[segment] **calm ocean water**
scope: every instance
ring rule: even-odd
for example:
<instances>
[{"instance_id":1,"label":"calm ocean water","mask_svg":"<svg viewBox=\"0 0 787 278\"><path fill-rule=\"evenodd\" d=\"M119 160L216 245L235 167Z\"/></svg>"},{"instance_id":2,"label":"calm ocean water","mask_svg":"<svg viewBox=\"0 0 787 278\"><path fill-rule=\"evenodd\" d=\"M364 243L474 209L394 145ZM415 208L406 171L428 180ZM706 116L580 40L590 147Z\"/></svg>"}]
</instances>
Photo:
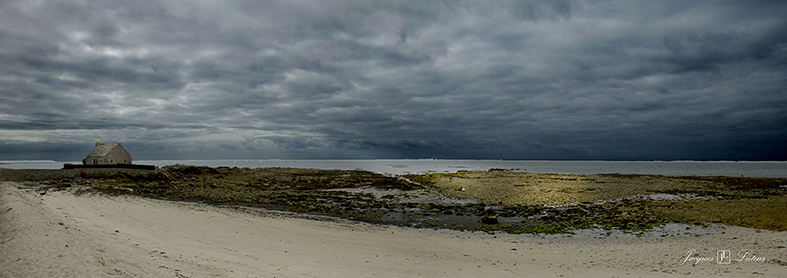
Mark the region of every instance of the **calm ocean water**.
<instances>
[{"instance_id":1,"label":"calm ocean water","mask_svg":"<svg viewBox=\"0 0 787 278\"><path fill-rule=\"evenodd\" d=\"M134 164L141 164L161 166L179 164L216 167L221 166L258 168L269 167L283 167L350 170L361 169L380 173L393 174L436 172L455 172L459 170L487 170L491 168L513 169L525 172L583 174L616 173L629 174L719 176L772 177L787 177L787 162L775 162L771 161L755 162L711 161L547 161L525 160L520 161L498 160L311 160L258 160L244 159L234 160L135 160ZM0 167L15 169L59 169L66 163L80 164L80 162L56 161L0 161Z\"/></svg>"}]
</instances>

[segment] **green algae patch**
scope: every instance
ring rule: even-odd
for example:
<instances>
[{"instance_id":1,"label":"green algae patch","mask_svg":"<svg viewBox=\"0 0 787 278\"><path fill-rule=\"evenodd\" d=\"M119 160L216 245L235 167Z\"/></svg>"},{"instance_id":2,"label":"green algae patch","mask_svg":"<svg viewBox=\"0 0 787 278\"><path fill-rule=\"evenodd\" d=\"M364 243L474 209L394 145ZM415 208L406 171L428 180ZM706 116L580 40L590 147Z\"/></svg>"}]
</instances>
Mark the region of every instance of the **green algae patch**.
<instances>
[{"instance_id":1,"label":"green algae patch","mask_svg":"<svg viewBox=\"0 0 787 278\"><path fill-rule=\"evenodd\" d=\"M421 175L406 175L408 179L436 189L448 196L475 200L479 202L504 206L525 205L544 205L561 207L563 211L546 213L542 216L531 217L530 224L489 225L483 226L482 230L498 230L515 233L537 230L556 231L593 226L609 229L643 231L671 222L691 224L700 223L722 223L747 227L783 231L787 230L787 214L783 213L787 208L787 178L713 177L603 174L593 175L549 174L503 171L460 171L456 173L433 173Z\"/></svg>"},{"instance_id":2,"label":"green algae patch","mask_svg":"<svg viewBox=\"0 0 787 278\"><path fill-rule=\"evenodd\" d=\"M694 200L690 202L677 202L670 206L661 206L656 209L656 213L675 219L684 219L688 221L700 221L708 223L723 223L733 225L755 228L782 231L787 231L787 199L787 195L778 195L761 198L711 199L706 199Z\"/></svg>"}]
</instances>

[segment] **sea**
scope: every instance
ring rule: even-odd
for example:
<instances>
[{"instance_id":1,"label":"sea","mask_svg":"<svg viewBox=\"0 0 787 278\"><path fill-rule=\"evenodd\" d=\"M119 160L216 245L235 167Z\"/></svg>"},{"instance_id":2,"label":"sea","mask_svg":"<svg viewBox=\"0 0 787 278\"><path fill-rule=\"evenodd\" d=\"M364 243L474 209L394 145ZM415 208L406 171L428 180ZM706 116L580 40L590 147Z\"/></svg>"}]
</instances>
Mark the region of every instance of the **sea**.
<instances>
[{"instance_id":1,"label":"sea","mask_svg":"<svg viewBox=\"0 0 787 278\"><path fill-rule=\"evenodd\" d=\"M352 170L358 169L391 175L429 173L449 173L463 170L467 171L497 169L506 169L514 171L538 173L588 174L603 174L607 173L685 176L725 176L748 177L787 177L787 162L783 161L571 161L549 160L454 160L432 159L381 159L363 160L359 159L341 160L295 160L273 159L221 159L219 160L134 160L134 164L162 166L178 164L217 167L223 166L256 168L277 167ZM77 161L29 160L0 161L0 168L21 169L61 169L65 163L82 164Z\"/></svg>"}]
</instances>

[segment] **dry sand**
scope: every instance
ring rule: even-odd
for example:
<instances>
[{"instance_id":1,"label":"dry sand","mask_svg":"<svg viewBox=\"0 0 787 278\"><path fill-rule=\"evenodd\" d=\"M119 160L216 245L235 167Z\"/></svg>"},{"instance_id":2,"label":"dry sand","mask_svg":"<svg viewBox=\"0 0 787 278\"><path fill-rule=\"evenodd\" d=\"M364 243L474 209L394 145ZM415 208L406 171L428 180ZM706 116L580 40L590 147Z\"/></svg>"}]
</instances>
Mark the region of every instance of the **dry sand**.
<instances>
[{"instance_id":1,"label":"dry sand","mask_svg":"<svg viewBox=\"0 0 787 278\"><path fill-rule=\"evenodd\" d=\"M34 190L21 190L12 182L0 184L0 277L414 277L776 277L787 277L787 267L778 263L787 261L787 232L758 231L753 229L730 226L686 230L692 235L684 235L684 225L665 238L660 236L664 231L641 237L614 232L608 237L596 231L572 236L546 236L473 233L385 227L344 221L324 221L287 216L276 213L253 213L237 209L126 196L76 195L66 190L41 195ZM684 261L692 248L701 257L716 258L717 250L731 250L733 261L728 263ZM751 250L747 258L762 258L766 261L734 261L739 250Z\"/></svg>"}]
</instances>

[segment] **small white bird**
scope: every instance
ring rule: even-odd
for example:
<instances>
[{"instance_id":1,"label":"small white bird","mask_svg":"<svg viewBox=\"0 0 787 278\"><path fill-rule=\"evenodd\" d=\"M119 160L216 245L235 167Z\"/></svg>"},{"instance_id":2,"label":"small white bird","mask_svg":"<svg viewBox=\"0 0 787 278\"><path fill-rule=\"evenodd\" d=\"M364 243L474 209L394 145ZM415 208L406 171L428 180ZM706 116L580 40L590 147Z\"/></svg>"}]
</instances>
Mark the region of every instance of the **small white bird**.
<instances>
[{"instance_id":1,"label":"small white bird","mask_svg":"<svg viewBox=\"0 0 787 278\"><path fill-rule=\"evenodd\" d=\"M465 190L467 189L463 187L461 190L463 192L467 191Z\"/></svg>"}]
</instances>

